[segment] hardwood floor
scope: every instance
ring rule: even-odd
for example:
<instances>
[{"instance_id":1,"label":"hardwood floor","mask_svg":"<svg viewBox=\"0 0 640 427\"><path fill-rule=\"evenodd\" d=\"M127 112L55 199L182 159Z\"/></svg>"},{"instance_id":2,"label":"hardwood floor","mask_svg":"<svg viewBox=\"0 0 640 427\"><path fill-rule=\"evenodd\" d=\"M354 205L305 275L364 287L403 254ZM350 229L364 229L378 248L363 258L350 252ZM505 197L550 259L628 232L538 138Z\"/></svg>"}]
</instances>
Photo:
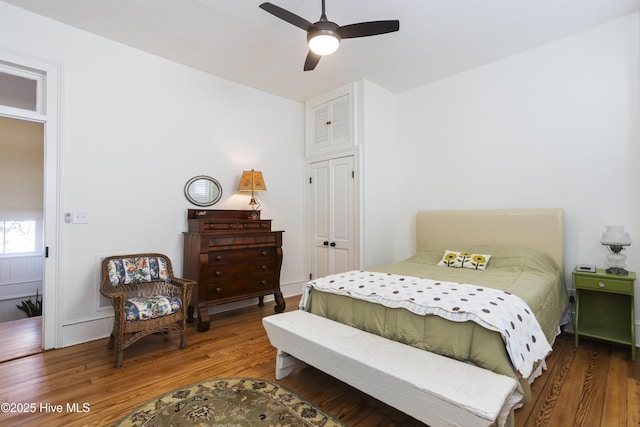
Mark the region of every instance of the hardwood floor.
<instances>
[{"instance_id":1,"label":"hardwood floor","mask_svg":"<svg viewBox=\"0 0 640 427\"><path fill-rule=\"evenodd\" d=\"M42 352L42 316L34 317L0 323L0 363Z\"/></svg>"},{"instance_id":2,"label":"hardwood floor","mask_svg":"<svg viewBox=\"0 0 640 427\"><path fill-rule=\"evenodd\" d=\"M122 368L113 368L114 354L106 348L106 339L19 358L0 363L0 402L15 404L10 408L33 412L21 413L1 411L0 425L95 426L110 425L147 400L176 388L206 379L243 376L274 380L275 350L270 344L261 323L262 317L273 313L273 303L268 303L263 307L254 306L212 316L211 330L198 334L194 324L189 326L187 348L178 350L178 337L170 337L167 341L157 336L147 337L125 351L124 362ZM574 349L572 337L559 337L548 360L548 370L533 384L533 401L516 411L515 426L640 426L640 365L630 361L630 353L627 348L583 340L578 350ZM380 426L424 426L412 418L313 368L299 369L279 382L341 419L347 425L357 427ZM287 311L295 309L299 296L287 299ZM3 345L0 349L0 360L7 347Z\"/></svg>"}]
</instances>

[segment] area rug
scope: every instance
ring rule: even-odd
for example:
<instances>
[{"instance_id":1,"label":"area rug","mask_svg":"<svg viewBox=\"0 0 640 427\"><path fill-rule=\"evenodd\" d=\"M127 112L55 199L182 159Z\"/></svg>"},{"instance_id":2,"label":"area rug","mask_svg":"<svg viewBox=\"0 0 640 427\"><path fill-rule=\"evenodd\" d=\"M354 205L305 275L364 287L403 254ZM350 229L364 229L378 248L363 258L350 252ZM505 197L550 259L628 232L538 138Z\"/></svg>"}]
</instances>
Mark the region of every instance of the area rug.
<instances>
[{"instance_id":1,"label":"area rug","mask_svg":"<svg viewBox=\"0 0 640 427\"><path fill-rule=\"evenodd\" d=\"M122 427L199 426L203 427L278 426L305 427L312 426L335 427L346 427L342 423L319 409L293 392L276 383L264 380L248 378L223 378L197 383L171 392L151 400L133 411L113 426Z\"/></svg>"}]
</instances>

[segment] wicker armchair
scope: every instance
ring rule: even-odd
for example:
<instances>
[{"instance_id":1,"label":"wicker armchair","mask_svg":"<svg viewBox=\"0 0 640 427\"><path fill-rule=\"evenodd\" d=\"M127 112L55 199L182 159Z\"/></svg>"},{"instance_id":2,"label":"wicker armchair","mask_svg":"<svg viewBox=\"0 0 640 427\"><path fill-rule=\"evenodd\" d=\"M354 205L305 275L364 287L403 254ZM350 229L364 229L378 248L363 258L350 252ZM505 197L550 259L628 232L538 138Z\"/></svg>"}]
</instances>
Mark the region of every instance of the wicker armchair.
<instances>
[{"instance_id":1,"label":"wicker armchair","mask_svg":"<svg viewBox=\"0 0 640 427\"><path fill-rule=\"evenodd\" d=\"M192 286L197 282L174 277L171 262L165 255L157 253L118 255L105 258L102 262L101 284L100 293L110 299L113 306L115 315L113 329L108 345L109 349L115 347L116 355L115 367L120 367L123 359L123 350L146 335L160 332L166 337L169 332L176 331L181 332L180 348L184 348L186 344L185 334L186 328L186 308L191 300Z\"/></svg>"}]
</instances>

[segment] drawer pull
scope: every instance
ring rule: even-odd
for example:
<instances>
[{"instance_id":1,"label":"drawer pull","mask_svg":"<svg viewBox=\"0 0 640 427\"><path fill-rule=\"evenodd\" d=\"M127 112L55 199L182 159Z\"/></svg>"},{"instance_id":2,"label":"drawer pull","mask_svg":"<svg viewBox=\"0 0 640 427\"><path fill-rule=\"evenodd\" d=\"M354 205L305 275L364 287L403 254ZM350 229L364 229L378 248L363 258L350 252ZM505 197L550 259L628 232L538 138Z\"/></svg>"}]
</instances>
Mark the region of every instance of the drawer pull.
<instances>
[{"instance_id":1,"label":"drawer pull","mask_svg":"<svg viewBox=\"0 0 640 427\"><path fill-rule=\"evenodd\" d=\"M222 272L218 271L217 272L216 270L215 275L218 277L222 276Z\"/></svg>"},{"instance_id":2,"label":"drawer pull","mask_svg":"<svg viewBox=\"0 0 640 427\"><path fill-rule=\"evenodd\" d=\"M264 250L262 252L261 250L261 255L264 256L266 256L268 253L268 251Z\"/></svg>"},{"instance_id":3,"label":"drawer pull","mask_svg":"<svg viewBox=\"0 0 640 427\"><path fill-rule=\"evenodd\" d=\"M221 261L222 260L222 256L218 255L215 257L216 262L217 261Z\"/></svg>"},{"instance_id":4,"label":"drawer pull","mask_svg":"<svg viewBox=\"0 0 640 427\"><path fill-rule=\"evenodd\" d=\"M261 284L265 285L268 284L268 280L263 280L262 279Z\"/></svg>"},{"instance_id":5,"label":"drawer pull","mask_svg":"<svg viewBox=\"0 0 640 427\"><path fill-rule=\"evenodd\" d=\"M599 281L598 286L602 288L606 287L606 284L604 282L600 282Z\"/></svg>"},{"instance_id":6,"label":"drawer pull","mask_svg":"<svg viewBox=\"0 0 640 427\"><path fill-rule=\"evenodd\" d=\"M268 268L268 266L266 265L262 265L261 268L263 270L267 270Z\"/></svg>"},{"instance_id":7,"label":"drawer pull","mask_svg":"<svg viewBox=\"0 0 640 427\"><path fill-rule=\"evenodd\" d=\"M218 294L222 293L222 288L217 288L216 287L215 292Z\"/></svg>"}]
</instances>

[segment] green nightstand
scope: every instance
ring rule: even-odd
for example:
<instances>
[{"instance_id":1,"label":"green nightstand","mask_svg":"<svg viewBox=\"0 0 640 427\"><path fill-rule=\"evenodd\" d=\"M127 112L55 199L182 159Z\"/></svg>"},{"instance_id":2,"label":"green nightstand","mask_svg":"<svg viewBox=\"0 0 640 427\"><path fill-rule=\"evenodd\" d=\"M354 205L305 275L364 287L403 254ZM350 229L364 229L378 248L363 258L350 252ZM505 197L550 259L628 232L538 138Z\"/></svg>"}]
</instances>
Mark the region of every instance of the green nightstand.
<instances>
[{"instance_id":1,"label":"green nightstand","mask_svg":"<svg viewBox=\"0 0 640 427\"><path fill-rule=\"evenodd\" d=\"M631 346L631 353L632 361L636 362L634 299L634 284L636 277L635 272L629 272L628 276L607 274L602 268L595 273L573 271L573 278L576 295L575 347L578 347L579 335Z\"/></svg>"}]
</instances>

